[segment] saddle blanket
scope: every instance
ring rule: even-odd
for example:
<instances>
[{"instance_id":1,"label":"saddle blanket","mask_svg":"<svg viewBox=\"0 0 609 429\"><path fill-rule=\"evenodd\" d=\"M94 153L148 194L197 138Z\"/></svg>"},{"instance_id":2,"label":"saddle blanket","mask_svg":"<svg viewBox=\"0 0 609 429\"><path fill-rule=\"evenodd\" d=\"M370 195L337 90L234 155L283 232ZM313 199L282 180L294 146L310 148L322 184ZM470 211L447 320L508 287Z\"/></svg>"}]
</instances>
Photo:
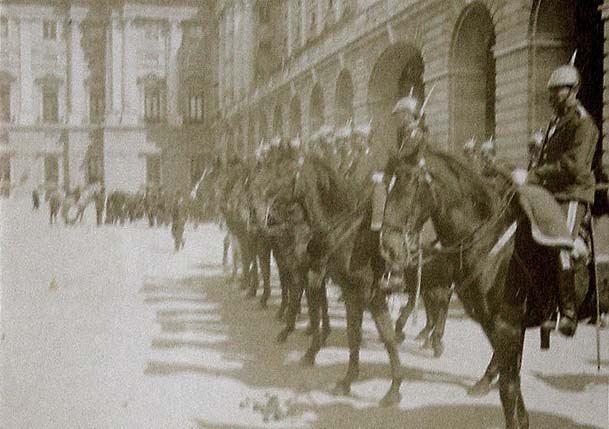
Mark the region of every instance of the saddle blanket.
<instances>
[{"instance_id":1,"label":"saddle blanket","mask_svg":"<svg viewBox=\"0 0 609 429\"><path fill-rule=\"evenodd\" d=\"M568 228L567 221L559 204L552 195L545 189L536 185L526 185L518 188L518 195L521 208L530 221L533 239L539 244L545 246L572 249L574 243Z\"/></svg>"}]
</instances>

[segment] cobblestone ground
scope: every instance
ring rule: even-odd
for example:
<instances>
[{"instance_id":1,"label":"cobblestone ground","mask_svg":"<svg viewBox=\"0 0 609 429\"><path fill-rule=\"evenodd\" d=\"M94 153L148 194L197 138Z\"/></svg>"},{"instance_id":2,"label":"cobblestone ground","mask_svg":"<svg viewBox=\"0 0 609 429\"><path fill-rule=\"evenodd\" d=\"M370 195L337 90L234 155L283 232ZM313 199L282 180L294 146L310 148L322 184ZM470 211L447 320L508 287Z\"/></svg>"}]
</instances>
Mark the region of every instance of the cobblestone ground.
<instances>
[{"instance_id":1,"label":"cobblestone ground","mask_svg":"<svg viewBox=\"0 0 609 429\"><path fill-rule=\"evenodd\" d=\"M466 388L483 372L491 351L478 326L465 318L458 305L452 306L446 331L444 356L436 360L413 339L425 318L421 315L417 326L408 325L408 338L399 350L406 373L400 406L387 409L376 406L390 383L386 356L370 318L366 315L360 377L349 398L331 395L333 384L346 370L347 355L344 308L335 289L331 290L332 333L314 368L301 367L298 361L307 346L304 317L286 345L273 341L281 326L273 318L279 300L276 275L270 309L260 310L256 301L248 300L229 280L221 268L222 232L210 224L186 231L186 249L175 255L169 229L149 229L143 224L95 227L92 212L86 212L85 224L72 227L48 225L47 212L32 212L26 202L12 201L1 204L1 228L2 340L0 347L2 367L1 428L230 428L253 427L381 428L499 428L504 424L497 391L478 399L467 397ZM602 331L603 370L596 372L595 330L583 324L574 340L553 336L551 351L540 352L537 331L528 333L521 382L533 429L608 428L609 336ZM394 312L400 300L390 301Z\"/></svg>"}]
</instances>

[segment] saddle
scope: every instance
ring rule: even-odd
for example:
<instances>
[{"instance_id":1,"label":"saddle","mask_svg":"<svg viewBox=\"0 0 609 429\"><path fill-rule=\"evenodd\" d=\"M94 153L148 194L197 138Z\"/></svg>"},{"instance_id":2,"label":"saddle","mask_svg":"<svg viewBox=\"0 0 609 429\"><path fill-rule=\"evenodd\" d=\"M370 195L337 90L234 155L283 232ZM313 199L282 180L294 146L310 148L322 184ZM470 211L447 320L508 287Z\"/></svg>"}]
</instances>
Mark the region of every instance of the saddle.
<instances>
[{"instance_id":1,"label":"saddle","mask_svg":"<svg viewBox=\"0 0 609 429\"><path fill-rule=\"evenodd\" d=\"M542 246L572 250L574 246L574 242L568 229L567 225L567 221L562 211L560 206L553 196L545 189L536 185L525 185L518 188L518 199L520 207L530 222L532 237L536 242Z\"/></svg>"}]
</instances>

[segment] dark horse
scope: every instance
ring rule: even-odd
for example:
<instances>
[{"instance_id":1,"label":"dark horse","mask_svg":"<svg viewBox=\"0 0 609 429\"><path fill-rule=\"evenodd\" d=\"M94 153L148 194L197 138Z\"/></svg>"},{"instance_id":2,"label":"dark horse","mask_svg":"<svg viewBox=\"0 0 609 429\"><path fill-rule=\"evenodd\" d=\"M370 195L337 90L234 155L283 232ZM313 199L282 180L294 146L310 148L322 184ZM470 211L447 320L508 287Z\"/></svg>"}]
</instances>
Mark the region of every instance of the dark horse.
<instances>
[{"instance_id":1,"label":"dark horse","mask_svg":"<svg viewBox=\"0 0 609 429\"><path fill-rule=\"evenodd\" d=\"M294 188L294 197L303 210L312 234L307 246L310 271L319 275L313 276L318 279L328 277L341 288L346 309L349 352L349 363L346 375L337 383L337 392L348 395L352 384L359 376L359 355L362 338L362 326L364 309L370 311L390 359L392 383L390 388L381 401L382 406L400 402L399 388L403 379L395 335L386 300L386 293L380 288L380 279L383 273L384 263L378 254L369 250L378 247L378 234L370 232L370 208L368 192L355 182L343 180L326 161L314 154L305 158L297 173ZM312 322L313 333L310 347L302 360L312 364L322 343L317 332L318 319ZM310 286L312 290L312 306L318 306L323 288Z\"/></svg>"},{"instance_id":2,"label":"dark horse","mask_svg":"<svg viewBox=\"0 0 609 429\"><path fill-rule=\"evenodd\" d=\"M529 428L528 417L520 387L520 370L525 328L539 325L550 317L556 306L555 283L545 266L526 267L530 277L529 282L507 282L513 245L497 246L498 240L520 214L515 189L503 194L498 192L471 165L454 154L429 146L419 154L418 164L404 163L396 170L396 183L388 196L382 235L383 245L392 249L393 259L386 262L395 265L404 262L403 237L416 234L427 219L431 220L447 255L451 255L456 267L454 278L457 293L467 313L481 325L494 350L493 361L498 370L500 396L508 429ZM593 296L585 291L577 293L582 317L592 302L583 298Z\"/></svg>"}]
</instances>

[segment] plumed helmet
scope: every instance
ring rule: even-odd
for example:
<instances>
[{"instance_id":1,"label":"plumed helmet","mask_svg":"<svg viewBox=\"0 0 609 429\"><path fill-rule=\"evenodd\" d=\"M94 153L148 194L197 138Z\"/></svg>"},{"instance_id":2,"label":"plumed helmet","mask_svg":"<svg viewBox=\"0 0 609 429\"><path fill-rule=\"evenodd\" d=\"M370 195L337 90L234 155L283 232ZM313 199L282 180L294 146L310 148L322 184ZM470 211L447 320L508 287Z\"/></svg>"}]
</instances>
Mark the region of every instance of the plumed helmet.
<instances>
[{"instance_id":1,"label":"plumed helmet","mask_svg":"<svg viewBox=\"0 0 609 429\"><path fill-rule=\"evenodd\" d=\"M418 113L418 101L413 95L409 95L402 98L397 102L392 111L392 114L396 114L404 112L409 112L416 116Z\"/></svg>"},{"instance_id":2,"label":"plumed helmet","mask_svg":"<svg viewBox=\"0 0 609 429\"><path fill-rule=\"evenodd\" d=\"M568 64L567 65L563 65L555 69L552 73L548 81L547 86L548 89L552 88L565 86L572 87L578 86L580 82L580 75L576 67L572 65Z\"/></svg>"},{"instance_id":3,"label":"plumed helmet","mask_svg":"<svg viewBox=\"0 0 609 429\"><path fill-rule=\"evenodd\" d=\"M476 142L475 138L472 137L464 143L463 148L466 152L473 152L476 148Z\"/></svg>"}]
</instances>

